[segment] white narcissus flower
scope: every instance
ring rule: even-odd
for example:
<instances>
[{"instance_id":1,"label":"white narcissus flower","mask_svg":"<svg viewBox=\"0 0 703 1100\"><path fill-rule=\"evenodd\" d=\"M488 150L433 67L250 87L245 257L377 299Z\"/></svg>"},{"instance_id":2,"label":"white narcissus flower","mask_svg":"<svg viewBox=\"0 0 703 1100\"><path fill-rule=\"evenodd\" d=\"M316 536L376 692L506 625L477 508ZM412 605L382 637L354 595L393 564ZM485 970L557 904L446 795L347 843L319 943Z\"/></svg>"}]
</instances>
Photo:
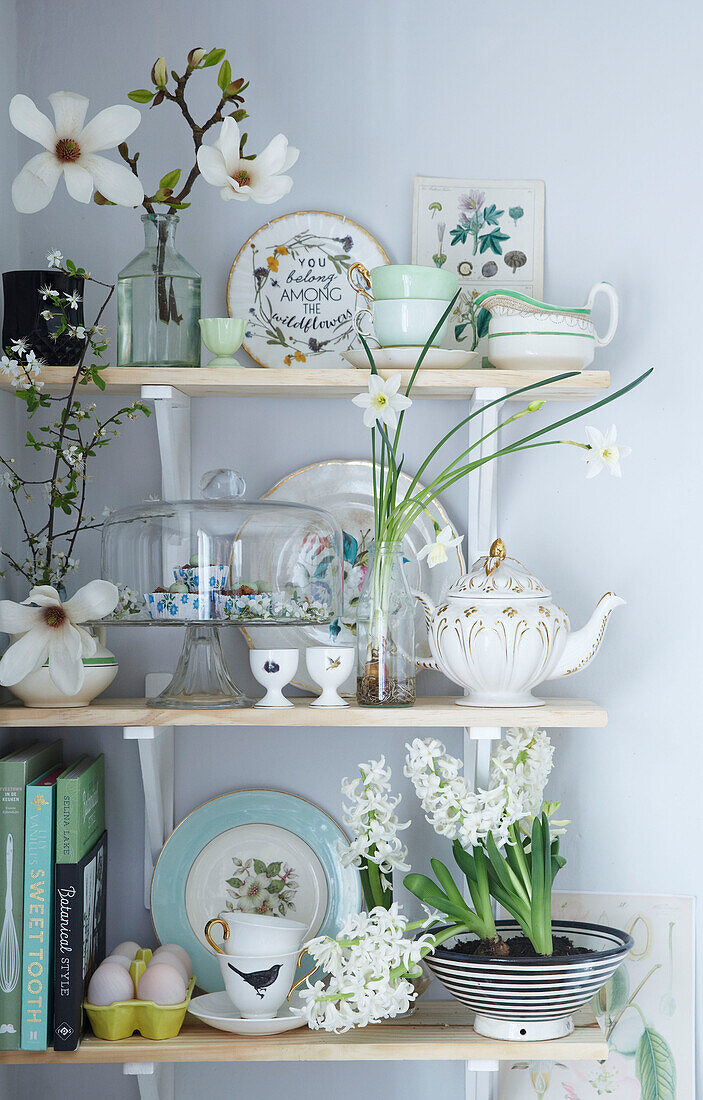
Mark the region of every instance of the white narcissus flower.
<instances>
[{"instance_id":1,"label":"white narcissus flower","mask_svg":"<svg viewBox=\"0 0 703 1100\"><path fill-rule=\"evenodd\" d=\"M376 422L380 422L391 428L395 428L397 421L397 413L410 407L412 403L411 399L404 395L398 393L401 382L401 374L397 373L385 380L379 374L369 374L368 392L357 395L351 400L356 406L364 409L363 421L365 426L373 428Z\"/></svg>"},{"instance_id":2,"label":"white narcissus flower","mask_svg":"<svg viewBox=\"0 0 703 1100\"><path fill-rule=\"evenodd\" d=\"M34 213L46 207L53 196L60 176L64 176L68 193L78 201L88 204L95 188L107 199L119 205L134 207L141 203L144 195L142 185L130 169L96 154L100 151L116 147L136 129L141 119L140 111L128 105L115 105L100 111L88 124L84 126L89 100L81 95L69 92L55 92L48 97L54 111L55 123L40 111L29 97L20 94L12 97L9 110L11 122L17 130L44 146L44 151L31 158L16 177L12 186L12 201L20 213Z\"/></svg>"},{"instance_id":3,"label":"white narcissus flower","mask_svg":"<svg viewBox=\"0 0 703 1100\"><path fill-rule=\"evenodd\" d=\"M603 469L607 469L611 476L621 477L620 459L628 456L631 452L631 447L617 442L617 428L613 424L605 434L594 427L586 427L585 432L589 448L586 454L586 461L588 468L587 479L597 476Z\"/></svg>"},{"instance_id":4,"label":"white narcissus flower","mask_svg":"<svg viewBox=\"0 0 703 1100\"><path fill-rule=\"evenodd\" d=\"M427 557L429 569L448 561L447 550L461 545L464 536L456 536L452 527L448 524L442 530L437 532L434 542L430 542L420 549L417 554L417 559L421 560Z\"/></svg>"},{"instance_id":5,"label":"white narcissus flower","mask_svg":"<svg viewBox=\"0 0 703 1100\"><path fill-rule=\"evenodd\" d=\"M285 174L298 159L299 150L289 145L284 135L280 133L270 141L263 151L252 159L246 159L240 156L240 134L236 121L228 116L222 123L218 136L213 145L201 146L197 154L197 163L203 178L210 184L219 188L222 199L245 201L250 198L259 204L272 204L288 194L293 185L293 179Z\"/></svg>"},{"instance_id":6,"label":"white narcissus flower","mask_svg":"<svg viewBox=\"0 0 703 1100\"><path fill-rule=\"evenodd\" d=\"M113 583L103 580L93 580L78 590L71 599L63 604L55 587L47 585L33 587L27 600L20 604L8 600L0 601L0 630L20 637L9 646L0 661L0 684L10 687L41 667L48 660L49 675L56 686L65 696L75 695L83 685L85 672L81 657L94 655L97 641L80 623L101 618L113 611L118 601L118 589Z\"/></svg>"}]
</instances>

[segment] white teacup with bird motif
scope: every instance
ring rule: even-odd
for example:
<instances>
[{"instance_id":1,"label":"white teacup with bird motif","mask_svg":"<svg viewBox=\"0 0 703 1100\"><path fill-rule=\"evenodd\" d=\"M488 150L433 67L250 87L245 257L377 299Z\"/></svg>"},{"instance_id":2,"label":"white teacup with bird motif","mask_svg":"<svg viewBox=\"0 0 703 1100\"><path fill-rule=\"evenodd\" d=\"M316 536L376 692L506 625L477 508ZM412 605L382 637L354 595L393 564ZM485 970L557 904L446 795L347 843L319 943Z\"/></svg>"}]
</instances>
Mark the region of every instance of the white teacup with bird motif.
<instances>
[{"instance_id":1,"label":"white teacup with bird motif","mask_svg":"<svg viewBox=\"0 0 703 1100\"><path fill-rule=\"evenodd\" d=\"M300 951L279 954L272 952L260 956L222 954L218 958L227 995L243 1019L274 1019L281 1006L297 984L294 980Z\"/></svg>"},{"instance_id":2,"label":"white teacup with bird motif","mask_svg":"<svg viewBox=\"0 0 703 1100\"><path fill-rule=\"evenodd\" d=\"M286 918L267 914L236 912L230 912L226 917L217 917L208 921L205 927L205 936L209 945L218 954L259 956L274 952L299 952L309 928L306 924ZM212 936L213 929L219 925L223 937L220 944Z\"/></svg>"},{"instance_id":3,"label":"white teacup with bird motif","mask_svg":"<svg viewBox=\"0 0 703 1100\"><path fill-rule=\"evenodd\" d=\"M353 671L356 654L355 647L337 647L315 646L306 648L306 663L310 676L322 689L322 694L309 704L314 707L346 707L350 704L336 691L347 679Z\"/></svg>"}]
</instances>

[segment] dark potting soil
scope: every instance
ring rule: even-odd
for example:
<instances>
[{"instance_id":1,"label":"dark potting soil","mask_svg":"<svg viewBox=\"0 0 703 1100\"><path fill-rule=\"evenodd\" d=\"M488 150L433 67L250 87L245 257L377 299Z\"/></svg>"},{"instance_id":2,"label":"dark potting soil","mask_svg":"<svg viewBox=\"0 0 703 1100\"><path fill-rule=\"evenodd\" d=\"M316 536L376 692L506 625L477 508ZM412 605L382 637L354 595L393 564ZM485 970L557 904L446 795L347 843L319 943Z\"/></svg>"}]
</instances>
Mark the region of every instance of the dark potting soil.
<instances>
[{"instance_id":1,"label":"dark potting soil","mask_svg":"<svg viewBox=\"0 0 703 1100\"><path fill-rule=\"evenodd\" d=\"M503 941L500 937L496 940L469 940L459 942L446 950L455 953L480 957L513 958L540 958L530 941L525 936L515 936ZM591 949L576 946L571 939L565 936L554 936L552 957L579 956L593 953Z\"/></svg>"}]
</instances>

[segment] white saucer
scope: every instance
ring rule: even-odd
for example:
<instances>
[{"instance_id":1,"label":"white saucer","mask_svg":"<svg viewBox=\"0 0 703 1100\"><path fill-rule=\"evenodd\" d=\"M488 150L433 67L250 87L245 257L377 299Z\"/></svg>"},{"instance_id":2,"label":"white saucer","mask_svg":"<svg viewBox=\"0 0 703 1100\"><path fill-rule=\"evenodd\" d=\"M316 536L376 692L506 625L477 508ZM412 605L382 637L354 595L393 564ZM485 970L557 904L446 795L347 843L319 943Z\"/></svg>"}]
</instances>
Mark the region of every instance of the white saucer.
<instances>
[{"instance_id":1,"label":"white saucer","mask_svg":"<svg viewBox=\"0 0 703 1100\"><path fill-rule=\"evenodd\" d=\"M399 347L377 348L371 349L377 369L413 370L422 347ZM428 350L420 369L459 369L466 366L473 360L478 359L479 353L475 351L466 351L458 349L433 348ZM341 353L342 357L354 367L368 371L370 367L367 355L362 346Z\"/></svg>"},{"instance_id":2,"label":"white saucer","mask_svg":"<svg viewBox=\"0 0 703 1100\"><path fill-rule=\"evenodd\" d=\"M187 1010L194 1016L214 1028L230 1033L253 1036L275 1035L305 1026L306 1022L302 1016L293 1015L290 1006L282 1007L275 1019L245 1019L240 1016L225 992L220 992L202 995L192 999Z\"/></svg>"}]
</instances>

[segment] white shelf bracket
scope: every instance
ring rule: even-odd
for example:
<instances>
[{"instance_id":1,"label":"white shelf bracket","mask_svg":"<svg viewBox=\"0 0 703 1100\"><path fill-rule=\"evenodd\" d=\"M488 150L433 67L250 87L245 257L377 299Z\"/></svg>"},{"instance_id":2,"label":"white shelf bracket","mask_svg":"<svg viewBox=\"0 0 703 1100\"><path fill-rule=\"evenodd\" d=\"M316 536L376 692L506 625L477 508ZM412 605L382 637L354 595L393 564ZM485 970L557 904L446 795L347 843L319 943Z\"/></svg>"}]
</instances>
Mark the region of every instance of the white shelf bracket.
<instances>
[{"instance_id":1,"label":"white shelf bracket","mask_svg":"<svg viewBox=\"0 0 703 1100\"><path fill-rule=\"evenodd\" d=\"M190 398L174 387L155 385L141 386L141 400L153 401L154 405L161 462L162 486L162 497L167 500L179 500L191 498L191 433Z\"/></svg>"},{"instance_id":2,"label":"white shelf bracket","mask_svg":"<svg viewBox=\"0 0 703 1100\"><path fill-rule=\"evenodd\" d=\"M174 727L127 726L122 728L124 740L137 740L144 795L145 837L144 848L144 902L146 909L150 909L151 880L157 859L174 826L175 746ZM154 673L146 676L146 696L157 695L172 678L169 673Z\"/></svg>"},{"instance_id":3,"label":"white shelf bracket","mask_svg":"<svg viewBox=\"0 0 703 1100\"><path fill-rule=\"evenodd\" d=\"M123 1075L136 1077L139 1092L140 1100L174 1100L174 1065L170 1063L123 1063Z\"/></svg>"}]
</instances>

